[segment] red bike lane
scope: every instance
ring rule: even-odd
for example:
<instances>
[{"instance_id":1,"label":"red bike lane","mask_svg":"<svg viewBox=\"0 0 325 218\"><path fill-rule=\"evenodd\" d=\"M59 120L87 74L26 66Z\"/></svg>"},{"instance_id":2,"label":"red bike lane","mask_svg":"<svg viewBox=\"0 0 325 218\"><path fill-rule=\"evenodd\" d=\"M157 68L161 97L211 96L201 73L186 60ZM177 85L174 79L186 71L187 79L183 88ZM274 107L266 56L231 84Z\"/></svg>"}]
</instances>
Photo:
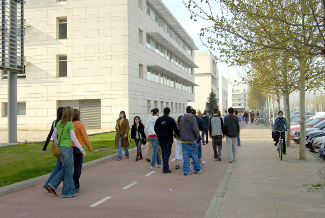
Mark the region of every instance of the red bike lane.
<instances>
[{"instance_id":1,"label":"red bike lane","mask_svg":"<svg viewBox=\"0 0 325 218\"><path fill-rule=\"evenodd\" d=\"M135 162L135 153L130 154L130 159L116 160L108 161L94 167L83 170L81 178L81 192L74 198L67 198L56 197L52 194L46 192L42 187L43 183L10 194L0 198L0 211L1 217L98 217L203 217L208 207L218 185L229 163L225 140L223 140L222 161L215 161L213 157L213 153L211 141L207 144L202 146L203 159L207 163L202 168L202 174L195 174L192 169L190 176L184 176L181 169L175 170L174 151L174 145L170 161L171 174L163 174L161 168L154 170L149 170L150 164L144 160ZM60 197L62 187L62 183L57 191ZM147 149L143 149L144 157L147 153Z\"/></svg>"}]
</instances>

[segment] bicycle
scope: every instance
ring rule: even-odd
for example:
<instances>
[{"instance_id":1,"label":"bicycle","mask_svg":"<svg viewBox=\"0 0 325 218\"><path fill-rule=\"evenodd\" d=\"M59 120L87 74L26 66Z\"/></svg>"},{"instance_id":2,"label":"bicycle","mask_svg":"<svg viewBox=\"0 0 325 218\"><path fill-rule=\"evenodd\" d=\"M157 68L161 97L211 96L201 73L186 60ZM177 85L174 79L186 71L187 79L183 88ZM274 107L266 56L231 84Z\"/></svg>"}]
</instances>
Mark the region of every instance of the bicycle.
<instances>
[{"instance_id":1,"label":"bicycle","mask_svg":"<svg viewBox=\"0 0 325 218\"><path fill-rule=\"evenodd\" d=\"M278 150L280 160L282 160L283 156L283 144L284 142L282 138L282 133L286 131L284 130L285 131L281 131L275 130L280 133L280 135L278 145L277 152Z\"/></svg>"}]
</instances>

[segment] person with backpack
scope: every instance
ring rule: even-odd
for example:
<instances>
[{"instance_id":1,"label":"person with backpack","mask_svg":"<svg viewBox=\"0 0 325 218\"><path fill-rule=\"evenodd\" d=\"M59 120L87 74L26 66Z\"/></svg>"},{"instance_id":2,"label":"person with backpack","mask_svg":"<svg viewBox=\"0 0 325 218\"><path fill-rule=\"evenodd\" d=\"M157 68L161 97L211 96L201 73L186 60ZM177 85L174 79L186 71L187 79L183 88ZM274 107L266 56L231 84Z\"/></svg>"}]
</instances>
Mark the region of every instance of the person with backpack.
<instances>
[{"instance_id":1,"label":"person with backpack","mask_svg":"<svg viewBox=\"0 0 325 218\"><path fill-rule=\"evenodd\" d=\"M207 114L207 110L204 110L203 116L201 118L203 124L202 137L202 144L204 145L208 143L208 133L210 126L210 120L208 115ZM206 140L204 139L206 136Z\"/></svg>"},{"instance_id":2,"label":"person with backpack","mask_svg":"<svg viewBox=\"0 0 325 218\"><path fill-rule=\"evenodd\" d=\"M222 141L223 135L223 119L220 117L218 109L214 108L216 109L213 109L214 114L213 117L210 118L210 126L209 130L210 136L212 140L212 144L214 155L214 160L222 161L221 160Z\"/></svg>"}]
</instances>

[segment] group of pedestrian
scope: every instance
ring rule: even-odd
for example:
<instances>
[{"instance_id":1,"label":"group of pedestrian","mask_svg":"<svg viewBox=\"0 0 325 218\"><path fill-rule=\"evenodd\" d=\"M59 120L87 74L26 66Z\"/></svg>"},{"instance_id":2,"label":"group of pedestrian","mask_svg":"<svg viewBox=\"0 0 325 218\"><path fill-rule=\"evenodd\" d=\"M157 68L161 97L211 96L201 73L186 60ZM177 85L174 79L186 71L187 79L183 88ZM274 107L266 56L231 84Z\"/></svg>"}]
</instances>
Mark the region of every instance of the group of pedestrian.
<instances>
[{"instance_id":1,"label":"group of pedestrian","mask_svg":"<svg viewBox=\"0 0 325 218\"><path fill-rule=\"evenodd\" d=\"M79 181L81 174L83 159L86 154L82 145L85 144L90 151L93 151L89 141L87 133L83 124L80 120L80 111L69 106L64 108L60 106L57 110L57 119L52 124L48 137L42 150L42 154L45 154L50 139L53 138L53 143L59 145L61 155L57 159L56 165L48 180L46 182L43 187L49 192L57 196L56 190L60 183L63 181L62 197L68 198L76 196L76 193L80 192L80 183Z\"/></svg>"}]
</instances>

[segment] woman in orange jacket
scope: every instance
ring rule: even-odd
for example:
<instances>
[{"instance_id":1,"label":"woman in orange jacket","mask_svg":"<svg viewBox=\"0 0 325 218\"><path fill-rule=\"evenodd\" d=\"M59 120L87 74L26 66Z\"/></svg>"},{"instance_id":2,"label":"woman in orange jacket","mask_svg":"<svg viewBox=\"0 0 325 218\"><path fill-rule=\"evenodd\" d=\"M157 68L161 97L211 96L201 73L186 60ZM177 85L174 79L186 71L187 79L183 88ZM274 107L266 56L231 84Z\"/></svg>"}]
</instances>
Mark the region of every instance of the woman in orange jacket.
<instances>
[{"instance_id":1,"label":"woman in orange jacket","mask_svg":"<svg viewBox=\"0 0 325 218\"><path fill-rule=\"evenodd\" d=\"M88 135L85 128L83 123L80 120L80 112L78 109L74 109L74 115L73 122L75 130L75 134L77 139L81 145L85 144L90 152L92 149L91 145L89 141ZM73 177L75 188L77 193L80 192L80 185L79 181L81 174L83 159L82 153L79 150L74 144L72 144L73 148L74 164L74 172Z\"/></svg>"}]
</instances>

